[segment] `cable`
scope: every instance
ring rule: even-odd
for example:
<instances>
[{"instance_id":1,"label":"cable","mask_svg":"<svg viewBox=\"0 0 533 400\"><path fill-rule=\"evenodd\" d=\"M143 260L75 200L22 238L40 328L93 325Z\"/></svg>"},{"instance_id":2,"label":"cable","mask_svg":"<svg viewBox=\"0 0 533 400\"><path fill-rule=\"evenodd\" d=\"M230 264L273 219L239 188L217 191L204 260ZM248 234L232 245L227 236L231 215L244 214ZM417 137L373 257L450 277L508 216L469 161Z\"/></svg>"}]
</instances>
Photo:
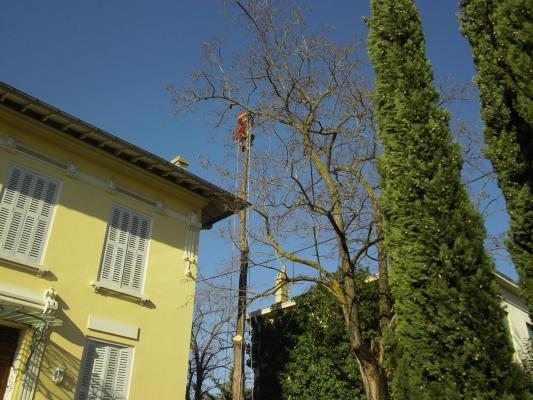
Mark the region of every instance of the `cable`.
<instances>
[{"instance_id":1,"label":"cable","mask_svg":"<svg viewBox=\"0 0 533 400\"><path fill-rule=\"evenodd\" d=\"M239 271L235 270L231 270L231 271L212 276L197 280L197 283L202 283L211 280L223 277ZM254 262L249 268L260 266L273 262L278 260L278 256L265 261L259 262ZM315 247L315 242L313 244L296 250L289 252L292 254L297 254L301 252L309 249ZM317 243L317 245L321 245L337 239L337 237L333 237L328 239L327 239ZM348 243L358 240L357 238L352 240L348 241ZM285 256L281 255L283 258L287 258Z\"/></svg>"}]
</instances>

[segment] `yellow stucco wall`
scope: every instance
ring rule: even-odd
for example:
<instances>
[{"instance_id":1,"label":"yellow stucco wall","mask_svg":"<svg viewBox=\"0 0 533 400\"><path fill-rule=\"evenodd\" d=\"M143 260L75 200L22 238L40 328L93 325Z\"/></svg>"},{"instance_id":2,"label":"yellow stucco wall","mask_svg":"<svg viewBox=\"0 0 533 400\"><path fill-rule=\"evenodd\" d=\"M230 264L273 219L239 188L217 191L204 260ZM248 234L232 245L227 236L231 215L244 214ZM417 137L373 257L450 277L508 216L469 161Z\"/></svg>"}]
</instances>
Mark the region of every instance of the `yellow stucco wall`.
<instances>
[{"instance_id":1,"label":"yellow stucco wall","mask_svg":"<svg viewBox=\"0 0 533 400\"><path fill-rule=\"evenodd\" d=\"M0 186L4 183L9 166L14 162L62 181L55 213L43 259L50 272L39 278L34 272L13 266L0 258L0 281L40 291L52 287L57 291L59 298L59 310L57 315L62 321L62 326L53 329L45 350L35 399L72 399L76 390L80 362L87 337L102 339L135 347L130 382L129 399L184 399L194 290L194 281L184 276L185 263L183 259L187 228L186 223L170 216L157 213L151 208L141 203L96 187L82 180L69 177L56 168L17 153L0 149ZM9 134L24 144L54 158L77 163L81 172L103 180L111 178L130 190L150 198L161 200L170 208L186 214L192 211L199 212L205 204L205 199L174 186L150 174L79 143L65 136L59 142L57 133L44 126L0 109L0 137ZM109 215L113 203L125 206L152 218L152 230L147 261L143 294L151 300L144 306L137 301L102 291L96 294L88 283L97 279ZM87 329L89 313L140 327L139 340L133 340ZM65 381L57 385L50 380L56 367L66 367Z\"/></svg>"}]
</instances>

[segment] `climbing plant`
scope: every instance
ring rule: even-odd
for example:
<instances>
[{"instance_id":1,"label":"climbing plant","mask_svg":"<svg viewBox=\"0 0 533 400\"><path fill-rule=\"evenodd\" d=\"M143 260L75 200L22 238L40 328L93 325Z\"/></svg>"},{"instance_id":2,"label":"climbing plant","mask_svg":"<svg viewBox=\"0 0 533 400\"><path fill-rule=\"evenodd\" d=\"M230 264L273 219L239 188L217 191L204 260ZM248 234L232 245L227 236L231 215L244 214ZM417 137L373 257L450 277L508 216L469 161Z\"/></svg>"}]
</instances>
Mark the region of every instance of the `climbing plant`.
<instances>
[{"instance_id":1,"label":"climbing plant","mask_svg":"<svg viewBox=\"0 0 533 400\"><path fill-rule=\"evenodd\" d=\"M320 287L315 287L297 298L293 307L283 309L277 306L270 313L253 319L253 340L252 345L253 365L259 373L255 381L255 394L258 399L310 400L319 398L345 400L366 399L356 359L351 351L340 307L332 294ZM362 321L369 339L379 334L379 322L377 281L362 285L360 290Z\"/></svg>"}]
</instances>

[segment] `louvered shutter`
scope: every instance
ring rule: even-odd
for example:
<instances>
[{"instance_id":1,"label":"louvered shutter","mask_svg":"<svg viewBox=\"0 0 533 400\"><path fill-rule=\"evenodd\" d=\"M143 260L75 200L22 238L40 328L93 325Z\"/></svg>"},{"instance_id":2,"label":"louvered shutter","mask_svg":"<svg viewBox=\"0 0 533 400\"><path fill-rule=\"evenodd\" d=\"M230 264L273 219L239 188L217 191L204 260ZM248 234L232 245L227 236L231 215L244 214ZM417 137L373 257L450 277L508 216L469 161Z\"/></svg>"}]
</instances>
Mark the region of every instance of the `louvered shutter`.
<instances>
[{"instance_id":1,"label":"louvered shutter","mask_svg":"<svg viewBox=\"0 0 533 400\"><path fill-rule=\"evenodd\" d=\"M23 169L15 166L11 170L2 191L2 196L0 204L0 248L5 252L12 253L15 247L18 234L19 233L14 229L21 224L22 215L19 210L18 217L15 213L15 206L24 173Z\"/></svg>"},{"instance_id":2,"label":"louvered shutter","mask_svg":"<svg viewBox=\"0 0 533 400\"><path fill-rule=\"evenodd\" d=\"M50 223L52 216L53 206L55 206L58 189L58 183L46 179L40 176L35 176L34 181L33 190L31 194L16 254L24 256L37 263L40 259L48 232Z\"/></svg>"},{"instance_id":3,"label":"louvered shutter","mask_svg":"<svg viewBox=\"0 0 533 400\"><path fill-rule=\"evenodd\" d=\"M3 252L19 258L26 259L39 263L41 259L51 220L54 206L57 200L59 184L52 179L18 166L13 166L10 171L6 186L3 191L0 206L0 247Z\"/></svg>"},{"instance_id":4,"label":"louvered shutter","mask_svg":"<svg viewBox=\"0 0 533 400\"><path fill-rule=\"evenodd\" d=\"M96 352L94 344L90 340L86 347L84 361L81 366L80 373L78 379L78 385L76 399L79 400L84 400L88 398L88 393L91 381L92 369Z\"/></svg>"},{"instance_id":5,"label":"louvered shutter","mask_svg":"<svg viewBox=\"0 0 533 400\"><path fill-rule=\"evenodd\" d=\"M107 350L108 356L107 358L108 362L105 373L105 378L103 388L102 399L109 400L114 400L115 398L116 375L118 370L120 349L114 346L108 346Z\"/></svg>"},{"instance_id":6,"label":"louvered shutter","mask_svg":"<svg viewBox=\"0 0 533 400\"><path fill-rule=\"evenodd\" d=\"M107 346L101 343L94 343L95 349L95 357L91 366L91 379L89 387L88 399L92 400L96 400L101 399L104 392L103 388L105 379L106 368L107 354Z\"/></svg>"},{"instance_id":7,"label":"louvered shutter","mask_svg":"<svg viewBox=\"0 0 533 400\"><path fill-rule=\"evenodd\" d=\"M129 228L130 217L129 213L121 208L113 207L110 220L108 225L108 229L101 269L101 274L100 279L116 286L120 285L125 262Z\"/></svg>"},{"instance_id":8,"label":"louvered shutter","mask_svg":"<svg viewBox=\"0 0 533 400\"><path fill-rule=\"evenodd\" d=\"M102 343L98 343L89 339L86 348L86 355L80 372L77 397L78 400L97 399L101 399L102 388L104 380L106 360L106 346Z\"/></svg>"},{"instance_id":9,"label":"louvered shutter","mask_svg":"<svg viewBox=\"0 0 533 400\"><path fill-rule=\"evenodd\" d=\"M87 347L87 354L80 374L77 397L77 400L127 400L127 395L128 383L131 366L132 352L132 348L89 340Z\"/></svg>"},{"instance_id":10,"label":"louvered shutter","mask_svg":"<svg viewBox=\"0 0 533 400\"><path fill-rule=\"evenodd\" d=\"M132 348L120 348L118 368L116 376L115 389L116 399L122 400L127 398L128 383L131 366L132 354Z\"/></svg>"},{"instance_id":11,"label":"louvered shutter","mask_svg":"<svg viewBox=\"0 0 533 400\"><path fill-rule=\"evenodd\" d=\"M118 288L122 288L131 289L135 291L140 291L142 287L142 282L149 238L150 224L150 219L139 214L133 211L122 207L114 206L111 213L102 262L101 269L100 280L110 283Z\"/></svg>"},{"instance_id":12,"label":"louvered shutter","mask_svg":"<svg viewBox=\"0 0 533 400\"><path fill-rule=\"evenodd\" d=\"M133 214L126 256L122 286L138 291L141 291L142 280L144 273L144 269L146 258L146 253L149 230L149 221L148 219L137 214Z\"/></svg>"},{"instance_id":13,"label":"louvered shutter","mask_svg":"<svg viewBox=\"0 0 533 400\"><path fill-rule=\"evenodd\" d=\"M109 354L104 387L104 395L102 398L106 400L125 400L127 397L128 381L130 369L131 355L131 348L123 348L111 346L108 349Z\"/></svg>"}]
</instances>

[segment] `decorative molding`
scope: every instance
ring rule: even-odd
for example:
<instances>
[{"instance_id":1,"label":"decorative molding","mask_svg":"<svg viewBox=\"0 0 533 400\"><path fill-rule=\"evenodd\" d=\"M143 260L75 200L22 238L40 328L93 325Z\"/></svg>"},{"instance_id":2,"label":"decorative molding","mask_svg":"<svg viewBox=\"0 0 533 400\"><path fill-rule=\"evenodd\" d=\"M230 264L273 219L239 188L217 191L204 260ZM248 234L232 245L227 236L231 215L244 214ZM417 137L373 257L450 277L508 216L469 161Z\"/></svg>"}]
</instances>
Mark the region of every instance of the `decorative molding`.
<instances>
[{"instance_id":1,"label":"decorative molding","mask_svg":"<svg viewBox=\"0 0 533 400\"><path fill-rule=\"evenodd\" d=\"M79 167L77 164L70 162L68 162L67 165L65 172L65 176L66 175L73 178L78 178L79 174Z\"/></svg>"},{"instance_id":2,"label":"decorative molding","mask_svg":"<svg viewBox=\"0 0 533 400\"><path fill-rule=\"evenodd\" d=\"M106 191L111 192L109 193L115 194L117 191L117 184L114 180L110 179L106 180Z\"/></svg>"},{"instance_id":3,"label":"decorative molding","mask_svg":"<svg viewBox=\"0 0 533 400\"><path fill-rule=\"evenodd\" d=\"M188 218L186 214L175 210L173 209L168 208L166 209L165 210L165 214L186 224L188 222Z\"/></svg>"},{"instance_id":4,"label":"decorative molding","mask_svg":"<svg viewBox=\"0 0 533 400\"><path fill-rule=\"evenodd\" d=\"M50 288L45 291L44 298L43 314L51 315L55 315L58 309L58 303L56 299L57 293L53 288Z\"/></svg>"},{"instance_id":5,"label":"decorative molding","mask_svg":"<svg viewBox=\"0 0 533 400\"><path fill-rule=\"evenodd\" d=\"M197 265L198 239L199 241L199 231L201 227L200 218L199 214L194 212L190 212L187 226L186 241L184 256L185 266L184 275L190 278L193 278L193 268L196 269Z\"/></svg>"},{"instance_id":6,"label":"decorative molding","mask_svg":"<svg viewBox=\"0 0 533 400\"><path fill-rule=\"evenodd\" d=\"M65 367L61 366L62 367L58 367L54 370L51 380L57 385L61 383L64 379L65 371Z\"/></svg>"},{"instance_id":7,"label":"decorative molding","mask_svg":"<svg viewBox=\"0 0 533 400\"><path fill-rule=\"evenodd\" d=\"M134 325L115 320L108 318L96 315L89 315L87 327L89 329L123 337L129 338L134 340L138 340L139 334L139 327Z\"/></svg>"},{"instance_id":8,"label":"decorative molding","mask_svg":"<svg viewBox=\"0 0 533 400\"><path fill-rule=\"evenodd\" d=\"M18 142L17 139L11 136L4 136L0 141L0 147L10 152L14 152L16 151Z\"/></svg>"},{"instance_id":9,"label":"decorative molding","mask_svg":"<svg viewBox=\"0 0 533 400\"><path fill-rule=\"evenodd\" d=\"M156 212L162 215L167 215L182 222L186 223L190 220L186 213L166 207L162 201L150 199L131 190L121 185L117 182L111 179L102 179L86 173L80 170L79 166L75 163L63 161L21 144L15 137L9 136L0 137L0 148L10 152L16 152L30 158L44 163L60 170L64 174L73 178L77 178L91 185L107 191L113 194L118 194L127 198L138 202L152 209ZM39 275L47 271L41 268Z\"/></svg>"},{"instance_id":10,"label":"decorative molding","mask_svg":"<svg viewBox=\"0 0 533 400\"><path fill-rule=\"evenodd\" d=\"M17 145L17 152L32 159L42 162L51 166L59 169L64 172L67 167L67 163L52 156L50 156L40 151L26 146L19 142Z\"/></svg>"},{"instance_id":11,"label":"decorative molding","mask_svg":"<svg viewBox=\"0 0 533 400\"><path fill-rule=\"evenodd\" d=\"M97 178L91 175L87 174L82 171L79 171L78 176L79 179L97 188L102 190L106 190L107 188L107 181L102 179Z\"/></svg>"},{"instance_id":12,"label":"decorative molding","mask_svg":"<svg viewBox=\"0 0 533 400\"><path fill-rule=\"evenodd\" d=\"M132 191L122 186L117 184L116 191L118 193L132 200L138 201L139 202L153 209L154 209L156 205L156 201L148 198L134 191Z\"/></svg>"},{"instance_id":13,"label":"decorative molding","mask_svg":"<svg viewBox=\"0 0 533 400\"><path fill-rule=\"evenodd\" d=\"M156 200L155 204L155 208L154 206L156 212L162 215L165 215L166 207L164 203L162 201Z\"/></svg>"}]
</instances>

